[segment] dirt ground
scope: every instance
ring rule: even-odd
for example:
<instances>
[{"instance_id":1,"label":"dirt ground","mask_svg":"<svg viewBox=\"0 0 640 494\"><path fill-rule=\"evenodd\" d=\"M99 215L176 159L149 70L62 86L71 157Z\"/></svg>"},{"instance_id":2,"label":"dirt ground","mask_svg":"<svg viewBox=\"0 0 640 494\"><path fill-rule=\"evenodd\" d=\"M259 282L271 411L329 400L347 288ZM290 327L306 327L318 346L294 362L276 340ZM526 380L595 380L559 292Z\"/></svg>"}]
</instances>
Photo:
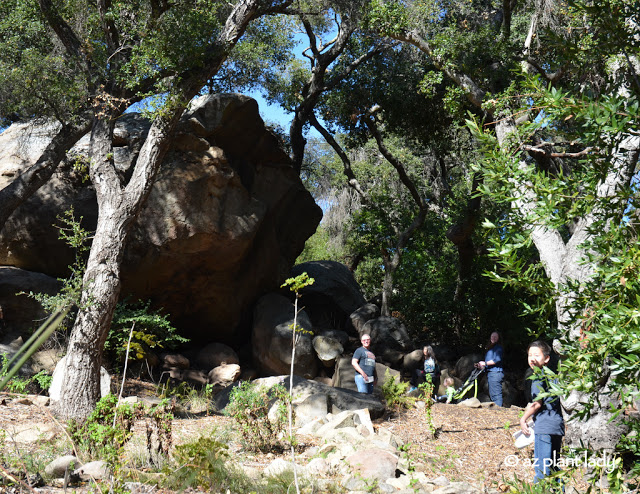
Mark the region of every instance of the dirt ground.
<instances>
[{"instance_id":1,"label":"dirt ground","mask_svg":"<svg viewBox=\"0 0 640 494\"><path fill-rule=\"evenodd\" d=\"M519 450L514 447L512 434L519 428L520 408L468 408L463 406L437 403L432 408L433 423L436 428L436 439L432 434L427 424L424 409L397 410L374 422L374 427L385 427L399 437L407 446L407 454L417 470L425 472L428 477L445 477L451 481L483 482L486 487L505 492L509 489L504 480L510 481L516 477L530 482L534 476L530 462L533 453L532 446ZM5 431L5 449L12 432L32 424L50 424L55 430L56 437L64 434L62 427L55 421L48 408L24 402L11 395L0 394L0 430ZM172 425L174 444L217 430L233 427L232 418L217 414L202 412L196 414L175 418ZM234 462L255 468L265 467L278 456L273 454L247 454L236 445L230 448ZM130 381L127 386L125 395L152 395L156 388L144 382ZM573 485L578 492L586 492L588 485L581 481L574 481ZM303 446L313 446L314 439L307 437L301 439Z\"/></svg>"}]
</instances>

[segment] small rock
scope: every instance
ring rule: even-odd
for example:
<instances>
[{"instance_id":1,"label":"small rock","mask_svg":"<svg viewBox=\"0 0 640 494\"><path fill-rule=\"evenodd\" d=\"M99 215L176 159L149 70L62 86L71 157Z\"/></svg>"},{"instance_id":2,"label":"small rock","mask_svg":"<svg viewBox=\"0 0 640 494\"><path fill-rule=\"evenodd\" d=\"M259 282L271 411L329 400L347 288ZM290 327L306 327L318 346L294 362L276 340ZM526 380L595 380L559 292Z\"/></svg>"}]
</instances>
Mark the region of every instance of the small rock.
<instances>
[{"instance_id":1,"label":"small rock","mask_svg":"<svg viewBox=\"0 0 640 494\"><path fill-rule=\"evenodd\" d=\"M378 483L377 488L378 492L383 493L389 493L396 492L396 488L393 486L385 482L380 482L382 483Z\"/></svg>"},{"instance_id":2,"label":"small rock","mask_svg":"<svg viewBox=\"0 0 640 494\"><path fill-rule=\"evenodd\" d=\"M31 406L34 404L33 403L29 397L21 397L13 400L13 403L27 406Z\"/></svg>"},{"instance_id":3,"label":"small rock","mask_svg":"<svg viewBox=\"0 0 640 494\"><path fill-rule=\"evenodd\" d=\"M398 457L387 451L375 448L371 448L358 451L345 459L346 463L350 465L353 471L358 474L367 479L375 479L382 481L395 476L396 468L398 461Z\"/></svg>"},{"instance_id":4,"label":"small rock","mask_svg":"<svg viewBox=\"0 0 640 494\"><path fill-rule=\"evenodd\" d=\"M476 398L469 398L459 403L458 405L465 406L471 408L478 408L482 407L482 405L480 401Z\"/></svg>"},{"instance_id":5,"label":"small rock","mask_svg":"<svg viewBox=\"0 0 640 494\"><path fill-rule=\"evenodd\" d=\"M67 455L55 459L51 462L45 467L45 474L50 477L57 478L63 478L67 469L70 468L76 468L80 466L80 463L74 455Z\"/></svg>"},{"instance_id":6,"label":"small rock","mask_svg":"<svg viewBox=\"0 0 640 494\"><path fill-rule=\"evenodd\" d=\"M330 464L323 458L313 458L306 466L306 472L312 475L323 477L327 477L330 473Z\"/></svg>"},{"instance_id":7,"label":"small rock","mask_svg":"<svg viewBox=\"0 0 640 494\"><path fill-rule=\"evenodd\" d=\"M317 417L310 422L304 425L297 430L298 434L305 435L311 435L315 434L318 430L325 422L325 417Z\"/></svg>"},{"instance_id":8,"label":"small rock","mask_svg":"<svg viewBox=\"0 0 640 494\"><path fill-rule=\"evenodd\" d=\"M208 380L210 384L224 386L226 387L236 381L241 376L241 369L239 365L234 363L232 364L222 363L222 364L212 369L208 374Z\"/></svg>"},{"instance_id":9,"label":"small rock","mask_svg":"<svg viewBox=\"0 0 640 494\"><path fill-rule=\"evenodd\" d=\"M31 424L21 424L17 426L13 430L8 432L12 433L12 439L17 443L29 444L44 441L49 441L56 437L53 425L41 423L35 423Z\"/></svg>"},{"instance_id":10,"label":"small rock","mask_svg":"<svg viewBox=\"0 0 640 494\"><path fill-rule=\"evenodd\" d=\"M429 479L429 483L439 486L444 486L449 485L450 482L449 482L448 478L444 476L441 476L434 479Z\"/></svg>"},{"instance_id":11,"label":"small rock","mask_svg":"<svg viewBox=\"0 0 640 494\"><path fill-rule=\"evenodd\" d=\"M293 464L290 462L280 458L278 458L272 462L265 468L264 473L267 476L275 476L281 474L286 471L293 470Z\"/></svg>"},{"instance_id":12,"label":"small rock","mask_svg":"<svg viewBox=\"0 0 640 494\"><path fill-rule=\"evenodd\" d=\"M168 369L175 368L185 370L190 368L190 361L184 356L180 354L164 354L160 357L162 361L163 368Z\"/></svg>"},{"instance_id":13,"label":"small rock","mask_svg":"<svg viewBox=\"0 0 640 494\"><path fill-rule=\"evenodd\" d=\"M50 402L50 397L46 396L36 395L38 396L34 396L31 398L34 404L38 406L44 407L49 406Z\"/></svg>"},{"instance_id":14,"label":"small rock","mask_svg":"<svg viewBox=\"0 0 640 494\"><path fill-rule=\"evenodd\" d=\"M351 491L358 491L356 490L368 491L369 486L367 484L361 477L354 477L350 476L343 480L342 485L346 490Z\"/></svg>"},{"instance_id":15,"label":"small rock","mask_svg":"<svg viewBox=\"0 0 640 494\"><path fill-rule=\"evenodd\" d=\"M97 461L89 462L74 471L73 474L79 476L81 480L85 480L85 481L94 479L96 480L100 480L108 478L109 474L109 470L107 462L102 460Z\"/></svg>"},{"instance_id":16,"label":"small rock","mask_svg":"<svg viewBox=\"0 0 640 494\"><path fill-rule=\"evenodd\" d=\"M466 482L452 482L448 485L440 488L433 491L432 494L481 494L482 490Z\"/></svg>"}]
</instances>

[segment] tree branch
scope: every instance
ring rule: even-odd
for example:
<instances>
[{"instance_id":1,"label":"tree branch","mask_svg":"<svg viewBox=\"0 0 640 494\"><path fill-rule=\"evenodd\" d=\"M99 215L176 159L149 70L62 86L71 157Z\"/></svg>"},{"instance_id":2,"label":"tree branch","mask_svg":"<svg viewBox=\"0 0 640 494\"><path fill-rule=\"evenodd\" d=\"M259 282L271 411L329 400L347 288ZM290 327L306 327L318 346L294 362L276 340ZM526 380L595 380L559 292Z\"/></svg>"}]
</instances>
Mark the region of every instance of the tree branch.
<instances>
[{"instance_id":1,"label":"tree branch","mask_svg":"<svg viewBox=\"0 0 640 494\"><path fill-rule=\"evenodd\" d=\"M363 121L375 139L379 150L385 158L396 170L402 182L409 191L414 201L420 210L426 210L426 206L423 199L413 181L409 178L403 165L390 151L385 145L382 137L375 122L375 117L370 113L363 118ZM372 109L374 113L377 109Z\"/></svg>"},{"instance_id":2,"label":"tree branch","mask_svg":"<svg viewBox=\"0 0 640 494\"><path fill-rule=\"evenodd\" d=\"M394 44L390 45L384 43L376 47L352 62L341 72L333 76L329 82L323 88L325 91L333 89L338 85L360 65L376 56L386 49L396 45Z\"/></svg>"},{"instance_id":3,"label":"tree branch","mask_svg":"<svg viewBox=\"0 0 640 494\"><path fill-rule=\"evenodd\" d=\"M473 79L466 74L456 70L452 64L447 63L435 55L430 45L415 29L398 35L390 36L394 39L405 42L414 46L424 53L428 55L434 65L458 85L462 89L466 92L468 98L478 109L482 108L482 103L486 93L483 89L481 89Z\"/></svg>"},{"instance_id":4,"label":"tree branch","mask_svg":"<svg viewBox=\"0 0 640 494\"><path fill-rule=\"evenodd\" d=\"M38 0L39 5L42 13L46 19L49 25L54 31L64 46L67 51L72 57L86 61L83 55L82 44L73 30L64 20L53 7L51 0Z\"/></svg>"},{"instance_id":5,"label":"tree branch","mask_svg":"<svg viewBox=\"0 0 640 494\"><path fill-rule=\"evenodd\" d=\"M600 148L594 147L588 147L579 152L570 153L566 152L552 152L551 147L552 143L544 143L536 146L526 145L522 145L521 148L526 151L536 154L543 154L547 158L578 158L589 154L592 152L598 152Z\"/></svg>"},{"instance_id":6,"label":"tree branch","mask_svg":"<svg viewBox=\"0 0 640 494\"><path fill-rule=\"evenodd\" d=\"M340 144L334 139L333 135L326 130L319 122L312 112L309 118L310 124L321 134L326 141L331 146L341 159L345 176L347 177L349 186L352 187L364 202L368 203L368 196L359 183L351 166L350 159Z\"/></svg>"},{"instance_id":7,"label":"tree branch","mask_svg":"<svg viewBox=\"0 0 640 494\"><path fill-rule=\"evenodd\" d=\"M373 114L377 110L375 106L363 119L365 124L374 137L381 153L390 164L395 168L402 183L408 190L418 208L418 213L414 218L411 224L402 232L398 229L396 231L398 235L398 241L396 246L397 252L405 248L414 231L422 225L426 216L427 206L415 184L408 175L403 165L389 150L384 144L384 142L375 122L375 118ZM392 225L395 229L395 225Z\"/></svg>"}]
</instances>

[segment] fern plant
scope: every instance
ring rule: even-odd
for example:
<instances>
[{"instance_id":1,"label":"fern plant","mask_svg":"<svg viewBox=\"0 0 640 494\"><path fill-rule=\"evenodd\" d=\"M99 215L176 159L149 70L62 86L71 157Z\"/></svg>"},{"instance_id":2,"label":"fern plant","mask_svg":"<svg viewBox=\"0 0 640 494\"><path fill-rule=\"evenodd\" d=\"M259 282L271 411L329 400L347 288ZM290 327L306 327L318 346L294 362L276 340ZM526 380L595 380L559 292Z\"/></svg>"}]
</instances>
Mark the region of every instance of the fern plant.
<instances>
[{"instance_id":1,"label":"fern plant","mask_svg":"<svg viewBox=\"0 0 640 494\"><path fill-rule=\"evenodd\" d=\"M389 369L386 369L383 383L381 389L383 396L388 407L393 408L410 408L416 400L412 397L407 395L407 391L409 387L409 383L396 380L390 373Z\"/></svg>"}]
</instances>

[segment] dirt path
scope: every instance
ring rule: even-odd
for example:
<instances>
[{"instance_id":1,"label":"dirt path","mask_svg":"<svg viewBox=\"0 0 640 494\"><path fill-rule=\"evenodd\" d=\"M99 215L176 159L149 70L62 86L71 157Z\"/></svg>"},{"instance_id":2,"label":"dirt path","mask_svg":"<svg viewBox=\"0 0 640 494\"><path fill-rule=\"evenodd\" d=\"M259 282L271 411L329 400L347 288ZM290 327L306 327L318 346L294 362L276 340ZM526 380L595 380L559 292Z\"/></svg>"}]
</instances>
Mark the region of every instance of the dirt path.
<instances>
[{"instance_id":1,"label":"dirt path","mask_svg":"<svg viewBox=\"0 0 640 494\"><path fill-rule=\"evenodd\" d=\"M406 452L418 471L424 471L428 477L445 477L452 481L484 482L484 486L507 490L502 478L513 479L515 475L527 481L532 480L533 472L530 462L532 455L532 446L518 451L513 444L512 433L518 429L520 408L469 408L459 405L434 404L432 411L433 422L437 430L437 439L433 438L425 418L424 410L416 409L394 412L374 423L374 427L386 427L407 444ZM6 395L0 395L0 429L5 433L5 452L17 431L36 426L52 431L49 435L58 438L64 436L61 427L50 414L48 407L38 406L31 400L23 400ZM177 418L172 421L174 444L214 433L232 437L233 423L231 418L222 415L202 413L198 415ZM273 454L246 454L236 442L229 445L233 461L254 468L265 467L278 456ZM50 455L39 452L41 441L30 444L13 445L12 448L22 448L24 455L37 454L42 459ZM303 445L312 446L314 441L303 437ZM70 451L52 451L51 456L66 454ZM587 489L585 484L577 486L582 493Z\"/></svg>"}]
</instances>

